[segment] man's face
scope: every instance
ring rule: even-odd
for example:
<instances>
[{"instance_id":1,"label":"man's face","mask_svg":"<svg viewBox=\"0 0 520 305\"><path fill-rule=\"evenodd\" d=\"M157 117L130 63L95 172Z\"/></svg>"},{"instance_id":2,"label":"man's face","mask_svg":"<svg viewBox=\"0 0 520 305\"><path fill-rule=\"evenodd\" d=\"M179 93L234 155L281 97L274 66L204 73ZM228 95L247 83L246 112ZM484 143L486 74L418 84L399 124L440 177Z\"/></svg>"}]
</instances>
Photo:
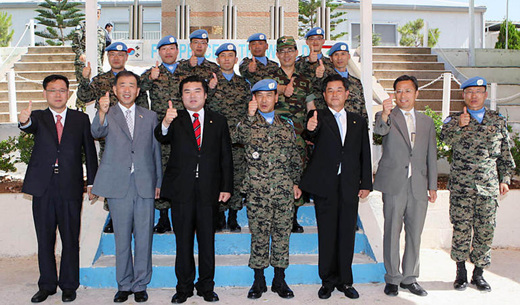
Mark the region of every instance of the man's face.
<instances>
[{"instance_id":1,"label":"man's face","mask_svg":"<svg viewBox=\"0 0 520 305\"><path fill-rule=\"evenodd\" d=\"M289 67L294 66L296 60L297 54L297 50L293 47L284 47L277 51L276 55L279 60L282 67Z\"/></svg>"},{"instance_id":2,"label":"man's face","mask_svg":"<svg viewBox=\"0 0 520 305\"><path fill-rule=\"evenodd\" d=\"M204 107L205 102L207 95L204 90L202 83L198 82L189 82L184 84L182 91L182 99L185 109L192 111L197 112Z\"/></svg>"},{"instance_id":3,"label":"man's face","mask_svg":"<svg viewBox=\"0 0 520 305\"><path fill-rule=\"evenodd\" d=\"M112 69L117 70L121 70L125 68L125 65L128 58L128 53L125 51L109 51L107 55L109 63Z\"/></svg>"},{"instance_id":4,"label":"man's face","mask_svg":"<svg viewBox=\"0 0 520 305\"><path fill-rule=\"evenodd\" d=\"M123 76L118 79L116 85L112 88L119 101L119 103L129 109L134 103L136 98L139 93L139 89L136 78L132 76Z\"/></svg>"},{"instance_id":5,"label":"man's face","mask_svg":"<svg viewBox=\"0 0 520 305\"><path fill-rule=\"evenodd\" d=\"M321 52L323 46L325 42L323 35L312 35L314 36L309 36L306 40L306 44L309 46L311 53L312 51L317 52Z\"/></svg>"},{"instance_id":6,"label":"man's face","mask_svg":"<svg viewBox=\"0 0 520 305\"><path fill-rule=\"evenodd\" d=\"M258 91L254 93L256 101L257 101L259 110L264 113L268 113L273 111L276 103L277 103L278 99L278 95L276 91Z\"/></svg>"},{"instance_id":7,"label":"man's face","mask_svg":"<svg viewBox=\"0 0 520 305\"><path fill-rule=\"evenodd\" d=\"M249 49L254 57L264 57L267 49L268 49L268 45L266 41L253 41L249 43Z\"/></svg>"},{"instance_id":8,"label":"man's face","mask_svg":"<svg viewBox=\"0 0 520 305\"><path fill-rule=\"evenodd\" d=\"M339 111L344 108L345 102L348 98L349 92L344 86L343 82L338 80L339 81L332 81L327 84L326 89L323 95L327 105L336 111Z\"/></svg>"},{"instance_id":9,"label":"man's face","mask_svg":"<svg viewBox=\"0 0 520 305\"><path fill-rule=\"evenodd\" d=\"M334 52L330 58L335 68L339 70L340 69L344 69L347 67L350 56L349 52L341 50L339 51Z\"/></svg>"},{"instance_id":10,"label":"man's face","mask_svg":"<svg viewBox=\"0 0 520 305\"><path fill-rule=\"evenodd\" d=\"M190 43L190 47L193 53L196 57L204 57L208 46L208 41L205 39L201 39L193 38Z\"/></svg>"},{"instance_id":11,"label":"man's face","mask_svg":"<svg viewBox=\"0 0 520 305\"><path fill-rule=\"evenodd\" d=\"M466 105L468 109L473 110L479 110L483 108L484 106L485 99L487 98L488 94L485 87L482 87L477 86L473 87L469 87L465 88L463 92L465 105Z\"/></svg>"},{"instance_id":12,"label":"man's face","mask_svg":"<svg viewBox=\"0 0 520 305\"><path fill-rule=\"evenodd\" d=\"M112 30L114 28L112 27L114 26L107 26L106 29L109 34Z\"/></svg>"},{"instance_id":13,"label":"man's face","mask_svg":"<svg viewBox=\"0 0 520 305\"><path fill-rule=\"evenodd\" d=\"M235 64L237 63L238 59L236 56L235 51L224 51L219 54L217 58L217 62L220 66L222 71L232 71Z\"/></svg>"},{"instance_id":14,"label":"man's face","mask_svg":"<svg viewBox=\"0 0 520 305\"><path fill-rule=\"evenodd\" d=\"M59 113L66 109L66 104L68 100L69 96L69 90L64 80L55 80L47 84L47 88L43 91L43 95L51 109Z\"/></svg>"},{"instance_id":15,"label":"man's face","mask_svg":"<svg viewBox=\"0 0 520 305\"><path fill-rule=\"evenodd\" d=\"M170 44L169 45L165 45L160 47L159 51L159 55L161 58L162 62L167 64L171 64L175 63L179 51L176 44Z\"/></svg>"},{"instance_id":16,"label":"man's face","mask_svg":"<svg viewBox=\"0 0 520 305\"><path fill-rule=\"evenodd\" d=\"M101 19L100 18L101 12L102 11L98 9L97 12L97 20Z\"/></svg>"},{"instance_id":17,"label":"man's face","mask_svg":"<svg viewBox=\"0 0 520 305\"><path fill-rule=\"evenodd\" d=\"M412 80L404 80L406 81L401 81L396 84L395 95L396 99L396 103L399 108L405 111L411 111L414 107L415 102L420 92L416 90L414 84Z\"/></svg>"}]
</instances>

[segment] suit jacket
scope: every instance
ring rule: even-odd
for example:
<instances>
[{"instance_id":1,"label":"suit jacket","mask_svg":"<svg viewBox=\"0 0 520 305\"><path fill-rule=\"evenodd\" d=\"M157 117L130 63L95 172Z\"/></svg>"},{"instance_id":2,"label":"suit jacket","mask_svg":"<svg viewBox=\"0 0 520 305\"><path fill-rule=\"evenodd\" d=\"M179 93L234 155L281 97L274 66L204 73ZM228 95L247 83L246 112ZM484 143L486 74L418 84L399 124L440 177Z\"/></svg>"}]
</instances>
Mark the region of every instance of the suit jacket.
<instances>
[{"instance_id":1,"label":"suit jacket","mask_svg":"<svg viewBox=\"0 0 520 305\"><path fill-rule=\"evenodd\" d=\"M374 133L384 136L383 137L383 154L379 163L378 169L375 177L374 188L384 193L395 195L399 193L407 183L408 173L408 169L410 162L412 167L412 190L414 197L418 200L427 200L427 190L437 190L437 157L436 134L434 123L431 118L415 110L416 126L415 146L412 149L405 117L399 108L395 107L390 114L387 124L381 118L381 111L376 114Z\"/></svg>"},{"instance_id":2,"label":"suit jacket","mask_svg":"<svg viewBox=\"0 0 520 305\"><path fill-rule=\"evenodd\" d=\"M42 196L47 189L54 171L53 167L58 158L60 171L58 176L62 198L68 200L81 200L84 188L84 179L82 161L83 151L85 155L87 174L87 184L92 186L97 168L97 157L94 142L90 132L90 121L87 115L78 111L70 109L67 110L61 142L59 143L54 119L52 112L48 109L33 111L31 115L31 125L21 130L34 135L34 144L24 181L22 192L38 197Z\"/></svg>"},{"instance_id":3,"label":"suit jacket","mask_svg":"<svg viewBox=\"0 0 520 305\"><path fill-rule=\"evenodd\" d=\"M162 135L162 122L155 128L155 136L162 143L168 143L172 146L169 159L165 172L160 196L170 199L174 203L186 203L193 202L193 187L195 183L195 174L198 163L199 169L199 182L201 201L207 204L217 204L220 191L232 193L233 187L233 166L229 130L225 117L205 108L202 145L199 152L196 141L191 118L187 110L178 110L178 117L174 119L169 128L167 135Z\"/></svg>"},{"instance_id":4,"label":"suit jacket","mask_svg":"<svg viewBox=\"0 0 520 305\"><path fill-rule=\"evenodd\" d=\"M153 134L157 121L156 113L136 105L135 112L134 135L132 140L125 117L118 104L111 107L105 117L105 125L101 125L99 119L99 113L97 113L92 123L92 135L96 138L105 138L105 148L95 180L92 193L107 198L122 198L127 194L130 183L132 162L134 165L134 176L138 194L142 198L155 198L155 189L160 187L162 180L161 156L160 145L155 139Z\"/></svg>"},{"instance_id":5,"label":"suit jacket","mask_svg":"<svg viewBox=\"0 0 520 305\"><path fill-rule=\"evenodd\" d=\"M315 147L311 158L300 183L302 189L312 194L325 197L335 189L334 181L341 162L341 186L346 196L357 196L360 189L372 190L372 175L370 147L367 124L363 116L347 111L347 132L343 146L341 142L340 132L332 112L328 109L318 110L318 126L312 133L306 129L302 134L305 139L314 143ZM309 111L308 118L314 116L314 111Z\"/></svg>"}]
</instances>

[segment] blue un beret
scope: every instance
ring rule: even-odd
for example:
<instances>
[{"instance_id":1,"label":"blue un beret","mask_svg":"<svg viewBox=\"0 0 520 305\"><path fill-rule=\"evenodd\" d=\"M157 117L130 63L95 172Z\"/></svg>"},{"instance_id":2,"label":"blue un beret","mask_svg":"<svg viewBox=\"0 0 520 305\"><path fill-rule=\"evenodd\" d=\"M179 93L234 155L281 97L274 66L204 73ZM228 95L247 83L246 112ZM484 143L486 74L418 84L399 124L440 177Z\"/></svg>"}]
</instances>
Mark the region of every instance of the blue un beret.
<instances>
[{"instance_id":1,"label":"blue un beret","mask_svg":"<svg viewBox=\"0 0 520 305\"><path fill-rule=\"evenodd\" d=\"M164 37L158 42L157 47L157 49L160 49L162 46L167 45L173 44L177 44L177 40L173 35L169 35Z\"/></svg>"},{"instance_id":2,"label":"blue un beret","mask_svg":"<svg viewBox=\"0 0 520 305\"><path fill-rule=\"evenodd\" d=\"M339 42L335 44L334 44L329 51L328 54L330 56L337 51L349 51L349 48L347 44L343 42Z\"/></svg>"},{"instance_id":3,"label":"blue un beret","mask_svg":"<svg viewBox=\"0 0 520 305\"><path fill-rule=\"evenodd\" d=\"M252 87L251 92L254 93L258 91L276 91L277 89L277 83L275 80L271 79L264 79L259 81Z\"/></svg>"},{"instance_id":4,"label":"blue un beret","mask_svg":"<svg viewBox=\"0 0 520 305\"><path fill-rule=\"evenodd\" d=\"M236 53L236 46L232 43L225 43L221 45L220 45L218 49L216 50L215 55L215 56L219 56L220 53L226 51L235 51L235 55Z\"/></svg>"},{"instance_id":5,"label":"blue un beret","mask_svg":"<svg viewBox=\"0 0 520 305\"><path fill-rule=\"evenodd\" d=\"M475 76L477 77L473 77L467 80L461 84L461 89L464 89L468 87L483 86L483 87L487 86L487 80L482 77Z\"/></svg>"},{"instance_id":6,"label":"blue un beret","mask_svg":"<svg viewBox=\"0 0 520 305\"><path fill-rule=\"evenodd\" d=\"M127 52L128 50L128 49L125 43L121 42L115 42L111 44L104 50L107 51L122 51Z\"/></svg>"},{"instance_id":7,"label":"blue un beret","mask_svg":"<svg viewBox=\"0 0 520 305\"><path fill-rule=\"evenodd\" d=\"M304 37L306 39L311 36L320 35L324 36L324 30L320 27L314 27L307 32Z\"/></svg>"},{"instance_id":8,"label":"blue un beret","mask_svg":"<svg viewBox=\"0 0 520 305\"><path fill-rule=\"evenodd\" d=\"M203 29L198 29L200 30L196 30L190 34L189 39L204 39L209 40L208 36L208 32L207 31Z\"/></svg>"},{"instance_id":9,"label":"blue un beret","mask_svg":"<svg viewBox=\"0 0 520 305\"><path fill-rule=\"evenodd\" d=\"M267 38L265 34L261 33L256 33L252 35L247 39L247 41L248 43L254 41L267 41Z\"/></svg>"}]
</instances>

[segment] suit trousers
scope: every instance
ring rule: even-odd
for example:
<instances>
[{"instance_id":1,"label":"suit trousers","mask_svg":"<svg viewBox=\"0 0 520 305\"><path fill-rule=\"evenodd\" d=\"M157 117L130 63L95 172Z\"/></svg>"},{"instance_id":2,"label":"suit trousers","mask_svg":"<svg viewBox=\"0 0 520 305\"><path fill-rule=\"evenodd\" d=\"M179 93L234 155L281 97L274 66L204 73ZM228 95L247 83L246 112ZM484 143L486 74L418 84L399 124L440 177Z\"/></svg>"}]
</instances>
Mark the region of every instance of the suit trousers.
<instances>
[{"instance_id":1,"label":"suit trousers","mask_svg":"<svg viewBox=\"0 0 520 305\"><path fill-rule=\"evenodd\" d=\"M33 216L38 244L38 259L40 275L38 283L39 289L55 292L58 285L63 290L76 290L79 286L79 235L82 203L81 198L77 200L66 200L62 198L60 187L58 181L58 174L53 174L47 190L41 197L33 197ZM58 281L55 254L56 231L57 227L59 231L62 243L62 248L59 278Z\"/></svg>"},{"instance_id":2,"label":"suit trousers","mask_svg":"<svg viewBox=\"0 0 520 305\"><path fill-rule=\"evenodd\" d=\"M393 195L383 193L384 235L383 245L384 263L386 271L385 278L386 283L397 285L401 283L408 284L414 283L419 275L419 261L421 237L424 225L428 204L428 200L418 200L414 198L411 185L412 176L407 182L405 186L399 194ZM400 236L403 226L403 222L405 231L405 249L402 264L402 273L400 270Z\"/></svg>"},{"instance_id":3,"label":"suit trousers","mask_svg":"<svg viewBox=\"0 0 520 305\"><path fill-rule=\"evenodd\" d=\"M177 279L177 292L192 292L194 288L195 273L194 246L195 231L198 245L199 263L199 277L196 286L197 291L203 293L209 291L213 291L214 287L215 259L215 223L214 218L217 214L218 210L218 206L217 202L201 202L200 190L198 178L197 178L193 188L193 202L177 203L172 203L171 213L173 228L176 238L176 252L175 271Z\"/></svg>"},{"instance_id":4,"label":"suit trousers","mask_svg":"<svg viewBox=\"0 0 520 305\"><path fill-rule=\"evenodd\" d=\"M130 185L128 192L124 198L109 198L107 199L113 224L116 250L116 278L119 291L130 291L137 292L145 290L151 279L152 273L152 249L154 214L154 198L142 198L138 195L135 180L134 174L131 174ZM134 259L132 259L132 234L134 238Z\"/></svg>"},{"instance_id":5,"label":"suit trousers","mask_svg":"<svg viewBox=\"0 0 520 305\"><path fill-rule=\"evenodd\" d=\"M319 259L318 263L319 275L324 286L331 288L344 284L349 285L353 285L352 264L354 252L354 248L359 199L357 193L353 196L349 196L343 192L340 183L342 175L338 175L334 184L336 189L327 197L322 197L314 195L315 208L318 231L318 241Z\"/></svg>"}]
</instances>

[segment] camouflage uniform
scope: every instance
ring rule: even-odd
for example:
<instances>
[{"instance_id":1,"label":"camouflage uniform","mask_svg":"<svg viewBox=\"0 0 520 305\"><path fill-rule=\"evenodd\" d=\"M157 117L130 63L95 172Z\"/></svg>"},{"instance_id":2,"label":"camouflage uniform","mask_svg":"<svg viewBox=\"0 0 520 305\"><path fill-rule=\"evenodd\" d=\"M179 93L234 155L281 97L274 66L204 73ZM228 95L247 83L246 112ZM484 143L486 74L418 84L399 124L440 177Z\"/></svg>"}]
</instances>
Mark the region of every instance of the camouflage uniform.
<instances>
[{"instance_id":1,"label":"camouflage uniform","mask_svg":"<svg viewBox=\"0 0 520 305\"><path fill-rule=\"evenodd\" d=\"M247 113L248 104L252 97L250 85L244 78L235 74L229 82L224 76L220 70L217 74L218 83L214 95L208 98L206 103L208 108L226 117L231 135L236 134L235 130L238 123ZM232 148L234 172L234 191L232 196L226 203L222 203L220 207L220 211L224 211L228 209L239 210L242 208L242 195L240 191L240 185L244 179L246 163L245 165L244 149L243 145L236 142L236 139L232 138Z\"/></svg>"},{"instance_id":2,"label":"camouflage uniform","mask_svg":"<svg viewBox=\"0 0 520 305\"><path fill-rule=\"evenodd\" d=\"M309 62L309 56L301 56L301 55L297 57L295 64L296 72L310 79L311 83L311 89L316 98L315 100L315 104L317 108L322 109L326 108L325 103L322 97L322 89L321 87L322 83L321 79L316 77L316 69L319 65L318 61L314 63ZM332 62L329 57L322 56L321 60L322 60L324 66L333 68Z\"/></svg>"},{"instance_id":3,"label":"camouflage uniform","mask_svg":"<svg viewBox=\"0 0 520 305\"><path fill-rule=\"evenodd\" d=\"M252 59L246 57L242 61L239 66L239 70L242 77L246 78L252 85L261 80L267 78L271 78L273 74L279 67L277 63L271 60L267 59L267 65L262 65L264 64L257 60L257 70L253 73L249 72L248 66Z\"/></svg>"},{"instance_id":4,"label":"camouflage uniform","mask_svg":"<svg viewBox=\"0 0 520 305\"><path fill-rule=\"evenodd\" d=\"M201 64L193 67L190 64L188 59L179 60L179 64L176 70L177 76L178 74L180 81L187 77L191 75L197 75L205 79L208 83L213 77L212 73L217 73L221 69L217 64L206 59L203 60Z\"/></svg>"},{"instance_id":5,"label":"camouflage uniform","mask_svg":"<svg viewBox=\"0 0 520 305\"><path fill-rule=\"evenodd\" d=\"M110 71L100 74L94 77L89 84L89 80L81 76L78 88L77 93L78 98L87 103L94 100L97 102L95 103L96 110L99 106L99 99L109 91L110 103L110 107L118 103L118 99L114 93L112 89L114 85L115 77L114 73L110 70Z\"/></svg>"},{"instance_id":6,"label":"camouflage uniform","mask_svg":"<svg viewBox=\"0 0 520 305\"><path fill-rule=\"evenodd\" d=\"M496 112L487 109L481 124L471 116L469 126L459 127L459 120L461 113L454 114L446 119L441 132L441 139L452 148L453 155L451 165L449 182L450 198L450 219L453 226L453 234L451 255L452 259L458 262L467 260L469 255L470 260L477 267L483 268L490 265L490 254L496 220L497 197L499 193L499 182L509 184L515 165L510 150L511 145L507 130L506 120Z\"/></svg>"},{"instance_id":7,"label":"camouflage uniform","mask_svg":"<svg viewBox=\"0 0 520 305\"><path fill-rule=\"evenodd\" d=\"M289 264L289 242L292 225L293 211L293 185L298 185L301 174L301 160L298 151L293 127L291 121L276 115L272 124L267 123L261 115L257 112L255 116L248 116L237 126L236 133L237 140L245 145L245 151L247 163L246 177L243 182L242 190L249 195L247 204L249 227L251 234L251 253L248 267L255 269L263 269L270 265L274 267L287 268ZM271 255L269 259L269 247L271 239Z\"/></svg>"}]
</instances>

